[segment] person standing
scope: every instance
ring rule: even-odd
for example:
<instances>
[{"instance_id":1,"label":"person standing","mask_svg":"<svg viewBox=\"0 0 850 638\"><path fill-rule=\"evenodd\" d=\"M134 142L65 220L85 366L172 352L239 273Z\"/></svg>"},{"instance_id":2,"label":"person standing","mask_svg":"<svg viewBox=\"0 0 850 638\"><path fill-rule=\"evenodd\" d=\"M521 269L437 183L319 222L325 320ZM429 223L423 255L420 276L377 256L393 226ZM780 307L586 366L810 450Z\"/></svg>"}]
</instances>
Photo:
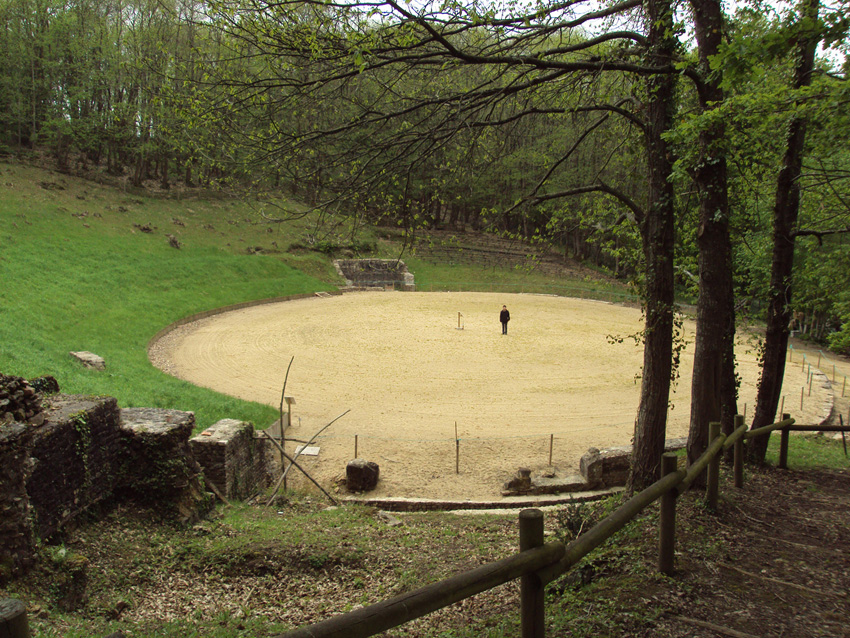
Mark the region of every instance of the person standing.
<instances>
[{"instance_id":1,"label":"person standing","mask_svg":"<svg viewBox=\"0 0 850 638\"><path fill-rule=\"evenodd\" d=\"M500 320L502 327L502 334L507 334L507 327L510 320L510 313L504 304L500 313Z\"/></svg>"}]
</instances>

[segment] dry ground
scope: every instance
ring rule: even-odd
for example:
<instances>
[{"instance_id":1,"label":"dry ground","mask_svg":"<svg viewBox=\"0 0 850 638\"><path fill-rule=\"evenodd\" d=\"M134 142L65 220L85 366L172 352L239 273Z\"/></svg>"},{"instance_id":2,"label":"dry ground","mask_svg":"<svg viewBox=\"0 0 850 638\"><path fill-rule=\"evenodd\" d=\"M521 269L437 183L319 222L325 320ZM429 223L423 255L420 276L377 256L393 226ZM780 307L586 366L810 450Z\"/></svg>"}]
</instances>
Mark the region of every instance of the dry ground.
<instances>
[{"instance_id":1,"label":"dry ground","mask_svg":"<svg viewBox=\"0 0 850 638\"><path fill-rule=\"evenodd\" d=\"M629 444L639 397L642 347L629 338L642 328L639 309L607 303L533 294L364 292L258 306L213 316L171 332L151 349L152 361L164 370L188 381L239 397L278 406L288 363L295 357L285 391L296 399L290 436L305 440L334 418L350 410L319 439L320 455L309 462L309 472L328 485L354 456L356 435L358 455L381 465L381 481L374 495L478 499L498 498L501 485L522 465L539 472L549 465L550 441L553 448L553 465L561 476L577 472L579 457L590 448ZM801 422L816 423L823 418L829 392L815 382L809 397L805 370L789 365L785 382L788 394L783 407ZM685 347L668 426L668 438L687 436L694 325L685 320ZM737 349L741 411L753 409L758 372L754 344L742 342ZM501 335L497 314L504 303L512 312L508 336ZM456 473L455 423L460 440L460 472ZM800 391L805 386L804 408L800 411Z\"/></svg>"}]
</instances>

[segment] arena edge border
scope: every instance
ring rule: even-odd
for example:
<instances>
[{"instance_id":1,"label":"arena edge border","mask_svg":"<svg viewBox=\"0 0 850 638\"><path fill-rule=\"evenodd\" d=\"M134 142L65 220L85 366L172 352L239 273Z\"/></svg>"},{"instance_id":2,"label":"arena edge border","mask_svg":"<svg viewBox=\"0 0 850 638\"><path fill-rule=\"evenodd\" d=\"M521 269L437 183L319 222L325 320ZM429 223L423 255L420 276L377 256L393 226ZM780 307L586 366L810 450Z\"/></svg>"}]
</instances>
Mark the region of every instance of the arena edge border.
<instances>
[{"instance_id":1,"label":"arena edge border","mask_svg":"<svg viewBox=\"0 0 850 638\"><path fill-rule=\"evenodd\" d=\"M504 497L498 500L480 501L397 497L374 498L353 496L344 498L342 503L375 507L384 511L407 512L442 511L507 510L513 510L531 507L544 507L598 500L623 492L625 488L621 486L564 494L517 496Z\"/></svg>"},{"instance_id":2,"label":"arena edge border","mask_svg":"<svg viewBox=\"0 0 850 638\"><path fill-rule=\"evenodd\" d=\"M149 359L152 347L161 339L175 329L196 321L232 311L263 305L315 297L319 292L309 292L279 297L267 298L229 305L189 315L163 328L147 341L146 351ZM329 295L333 296L342 295L344 291L340 290L320 291L324 295Z\"/></svg>"}]
</instances>

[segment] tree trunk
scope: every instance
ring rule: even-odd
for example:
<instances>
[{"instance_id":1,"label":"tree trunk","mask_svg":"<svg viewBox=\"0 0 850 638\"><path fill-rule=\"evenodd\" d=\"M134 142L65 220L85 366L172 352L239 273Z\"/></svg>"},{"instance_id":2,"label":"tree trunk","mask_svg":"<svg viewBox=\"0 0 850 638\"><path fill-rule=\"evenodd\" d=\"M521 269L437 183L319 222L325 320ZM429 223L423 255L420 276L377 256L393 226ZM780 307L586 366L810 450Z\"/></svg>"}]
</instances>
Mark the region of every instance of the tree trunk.
<instances>
[{"instance_id":1,"label":"tree trunk","mask_svg":"<svg viewBox=\"0 0 850 638\"><path fill-rule=\"evenodd\" d=\"M662 135L672 128L675 105L676 77L673 73L648 77L647 92L649 97L646 139L649 180L649 206L640 227L646 268L646 320L641 397L635 427L633 454L628 489L632 492L641 490L659 478L665 440L672 362L672 341L674 298L674 192L670 177L672 173L672 156ZM667 65L674 54L676 45L673 26L673 12L669 0L649 0L646 5L651 53L653 64Z\"/></svg>"},{"instance_id":2,"label":"tree trunk","mask_svg":"<svg viewBox=\"0 0 850 638\"><path fill-rule=\"evenodd\" d=\"M736 410L736 389L734 353L735 324L731 241L729 233L729 211L726 158L723 146L725 139L725 126L721 120L709 124L700 134L700 159L695 171L695 180L700 198L698 239L699 251L699 296L697 306L697 327L687 460L692 464L708 446L708 423L720 419L724 431L732 431ZM724 99L719 71L710 69L710 61L719 51L722 40L724 21L719 0L691 0L703 82L698 89L701 110L705 113L721 105Z\"/></svg>"},{"instance_id":3,"label":"tree trunk","mask_svg":"<svg viewBox=\"0 0 850 638\"><path fill-rule=\"evenodd\" d=\"M801 117L795 116L789 124L786 140L786 149L777 179L773 217L773 252L764 354L752 429L774 422L782 388L791 317L792 276L795 238L800 199L799 177L801 173L807 122ZM797 44L797 61L795 66L794 89L810 85L818 36L811 32L801 36ZM760 463L764 462L769 436L755 438L747 451L751 461ZM809 19L814 23L817 19L820 0L803 0L800 20Z\"/></svg>"}]
</instances>

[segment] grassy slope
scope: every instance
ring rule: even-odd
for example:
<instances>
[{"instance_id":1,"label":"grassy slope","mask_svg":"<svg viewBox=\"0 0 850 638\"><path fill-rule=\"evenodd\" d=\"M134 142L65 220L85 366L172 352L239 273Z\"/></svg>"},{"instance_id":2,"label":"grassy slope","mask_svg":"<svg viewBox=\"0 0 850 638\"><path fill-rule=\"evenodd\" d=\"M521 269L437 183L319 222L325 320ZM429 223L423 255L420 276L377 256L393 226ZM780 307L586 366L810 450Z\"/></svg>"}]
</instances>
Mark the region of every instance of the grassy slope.
<instances>
[{"instance_id":1,"label":"grassy slope","mask_svg":"<svg viewBox=\"0 0 850 638\"><path fill-rule=\"evenodd\" d=\"M334 276L326 258L285 255L247 255L244 247L277 243L283 248L302 231L295 224L282 229L254 223L258 216L246 205L235 201L179 201L126 195L120 191L26 167L0 164L0 240L3 246L0 263L0 372L28 377L52 373L66 392L116 395L121 406L173 407L195 411L200 426L228 416L266 424L274 417L275 409L228 398L184 383L156 370L147 360L146 345L155 332L188 314L243 301L327 289ZM88 350L105 357L107 372L88 371L68 356L71 350ZM174 234L183 245L178 251L170 246L166 234ZM156 226L154 233L139 232L135 224ZM283 257L314 275L308 275L284 263ZM56 185L45 189L42 182Z\"/></svg>"}]
</instances>

